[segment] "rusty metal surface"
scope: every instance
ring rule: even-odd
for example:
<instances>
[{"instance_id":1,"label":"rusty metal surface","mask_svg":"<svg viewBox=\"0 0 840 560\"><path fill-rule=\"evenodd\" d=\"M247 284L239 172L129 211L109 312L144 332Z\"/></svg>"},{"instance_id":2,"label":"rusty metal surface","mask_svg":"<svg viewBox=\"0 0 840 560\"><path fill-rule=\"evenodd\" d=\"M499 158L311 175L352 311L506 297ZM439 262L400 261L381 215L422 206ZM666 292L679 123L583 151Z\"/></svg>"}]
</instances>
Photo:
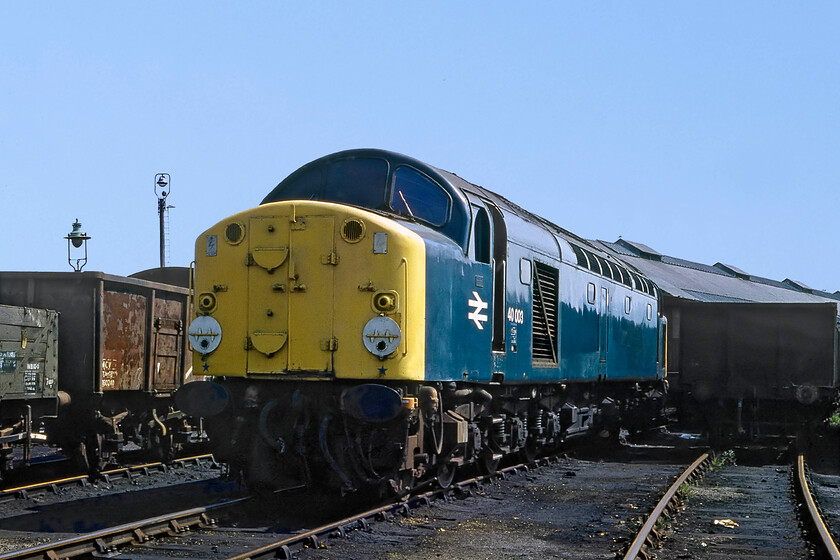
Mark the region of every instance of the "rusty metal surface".
<instances>
[{"instance_id":1,"label":"rusty metal surface","mask_svg":"<svg viewBox=\"0 0 840 560\"><path fill-rule=\"evenodd\" d=\"M144 389L145 354L146 344L147 297L139 294L118 292L106 289L103 294L102 313L102 333L101 386L102 391L115 390L139 390Z\"/></svg>"},{"instance_id":2,"label":"rusty metal surface","mask_svg":"<svg viewBox=\"0 0 840 560\"><path fill-rule=\"evenodd\" d=\"M185 302L180 300L163 299L157 298L154 303L154 313L152 350L151 355L152 360L153 386L159 390L169 389L174 390L183 382L184 369L188 369L191 362L191 352L184 352L185 310ZM183 357L189 358L189 362L182 366Z\"/></svg>"},{"instance_id":3,"label":"rusty metal surface","mask_svg":"<svg viewBox=\"0 0 840 560\"><path fill-rule=\"evenodd\" d=\"M186 325L189 289L140 279L110 275L95 271L78 273L48 272L0 272L0 304L54 309L60 313L59 325L62 333L58 346L59 389L78 395L90 395L100 392L128 391L169 392L178 387L190 366L190 353L186 351L186 337L177 334L176 319ZM157 341L155 335L155 324L159 325Z\"/></svg>"}]
</instances>

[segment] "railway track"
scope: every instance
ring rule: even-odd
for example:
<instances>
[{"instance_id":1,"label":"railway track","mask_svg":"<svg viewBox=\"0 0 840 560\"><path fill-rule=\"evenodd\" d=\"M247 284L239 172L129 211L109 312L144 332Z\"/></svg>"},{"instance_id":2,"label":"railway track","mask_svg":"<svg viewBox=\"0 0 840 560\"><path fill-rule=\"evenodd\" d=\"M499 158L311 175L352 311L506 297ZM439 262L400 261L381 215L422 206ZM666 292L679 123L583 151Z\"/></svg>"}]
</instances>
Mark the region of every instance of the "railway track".
<instances>
[{"instance_id":1,"label":"railway track","mask_svg":"<svg viewBox=\"0 0 840 560\"><path fill-rule=\"evenodd\" d=\"M187 534L195 539L214 541L210 533L226 533L225 529L217 527L214 516L253 500L250 495L209 505L152 517L6 554L0 554L0 560L59 559L108 555L130 548L130 558L141 558L161 550L174 550L193 546L155 540L161 537L183 537ZM529 469L528 465L520 464L503 469L493 474L460 481L447 488L431 490L398 502L385 505L311 529L274 539L248 537L249 530L240 531L246 535L242 542L263 541L260 546L252 549L242 546L243 551L230 556L231 559L292 558L292 552L306 546L318 548L326 538L345 535L354 529L366 529L378 519L384 519L392 515L407 514L411 509L459 494L469 494L494 479L503 479ZM218 552L217 547L203 543L207 549ZM541 459L539 464L547 464L553 459ZM207 537L201 534L202 529L208 533Z\"/></svg>"},{"instance_id":2,"label":"railway track","mask_svg":"<svg viewBox=\"0 0 840 560\"><path fill-rule=\"evenodd\" d=\"M244 497L202 507L194 508L144 519L110 528L18 551L0 555L0 560L40 560L47 559L54 560L70 558L109 555L114 553L121 547L131 544L142 544L155 537L165 534L170 536L184 533L196 527L211 527L214 523L210 515L223 509L232 507L250 499Z\"/></svg>"},{"instance_id":3,"label":"railway track","mask_svg":"<svg viewBox=\"0 0 840 560\"><path fill-rule=\"evenodd\" d=\"M724 558L772 558L787 559L826 558L840 560L840 553L813 497L803 456L799 455L796 463L791 469L775 467L747 467L725 466L711 470L709 456L704 454L688 467L665 493L624 553L624 560L667 558L713 559ZM702 475L703 481L693 485Z\"/></svg>"},{"instance_id":4,"label":"railway track","mask_svg":"<svg viewBox=\"0 0 840 560\"><path fill-rule=\"evenodd\" d=\"M156 462L133 465L107 470L100 473L100 478L108 484L115 478L125 478L132 481L141 476L149 476L155 472L164 472L173 467L183 467L193 464L197 465L203 462L219 467L212 454L194 456L176 459L168 463ZM11 487L0 490L0 502L4 502L17 499L27 499L34 494L48 492L56 494L63 488L70 486L79 486L86 487L90 485L90 475L77 475Z\"/></svg>"},{"instance_id":5,"label":"railway track","mask_svg":"<svg viewBox=\"0 0 840 560\"><path fill-rule=\"evenodd\" d=\"M427 555L458 559L556 556L583 559L623 556L622 543L630 542L640 512L658 509L671 517L668 529L652 520L651 526L658 527L660 549L650 549L651 539L630 558L808 558L814 543L800 539L796 504L791 487L791 470L786 467L728 467L712 469L698 484L690 475L680 476L680 466L641 460L634 455L630 462L589 461L565 457L546 459L530 466L514 465L492 476L471 478L452 484L447 491L428 487L406 500L365 510L347 508L342 515L333 498L302 511L311 499L304 493L292 493L272 500L236 499L127 523L40 547L0 556L0 560L24 558L72 558L81 555L112 555L140 560L170 555L186 558L227 558L236 560L270 558L392 558L399 560ZM667 483L680 477L671 494L681 498L683 505L654 507L655 496L664 494ZM696 473L704 470L704 460L697 460ZM706 519L722 521L717 526Z\"/></svg>"}]
</instances>

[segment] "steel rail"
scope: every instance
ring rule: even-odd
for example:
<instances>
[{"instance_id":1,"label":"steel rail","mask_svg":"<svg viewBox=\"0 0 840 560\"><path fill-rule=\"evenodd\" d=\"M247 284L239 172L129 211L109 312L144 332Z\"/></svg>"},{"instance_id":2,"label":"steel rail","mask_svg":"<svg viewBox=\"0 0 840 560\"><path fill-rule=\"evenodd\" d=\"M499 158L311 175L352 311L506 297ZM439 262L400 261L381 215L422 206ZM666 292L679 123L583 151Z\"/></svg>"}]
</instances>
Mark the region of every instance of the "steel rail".
<instances>
[{"instance_id":1,"label":"steel rail","mask_svg":"<svg viewBox=\"0 0 840 560\"><path fill-rule=\"evenodd\" d=\"M58 487L76 483L86 486L90 483L90 475L79 475L70 477L9 488L0 490L0 501L11 497L26 499L29 492L48 489L57 494ZM140 472L147 476L150 469L158 469L165 472L168 467L165 463L158 462L130 466L104 471L99 474L109 484L111 477L124 476L131 480L135 473ZM177 464L185 464L189 462L195 462L197 466L203 460L209 460L215 464L215 459L211 453L197 456L176 459L171 462Z\"/></svg>"},{"instance_id":2,"label":"steel rail","mask_svg":"<svg viewBox=\"0 0 840 560\"><path fill-rule=\"evenodd\" d=\"M677 499L677 492L681 485L691 480L695 474L701 473L703 468L709 460L709 453L703 453L686 469L668 489L651 513L647 520L638 533L623 557L624 560L634 560L639 557L647 558L642 548L652 545L652 538L655 534L655 526L661 516L674 507Z\"/></svg>"},{"instance_id":3,"label":"steel rail","mask_svg":"<svg viewBox=\"0 0 840 560\"><path fill-rule=\"evenodd\" d=\"M459 481L446 488L439 488L413 496L406 501L385 505L305 532L292 535L277 541L228 558L225 560L257 560L263 558L272 558L289 559L293 558L293 549L307 545L317 548L320 544L323 537L333 535L345 536L348 529L362 528L367 529L369 519L379 518L389 513L393 514L400 513L408 515L411 509L424 505L429 505L432 499L447 495L450 492L464 492L468 489L496 479L507 479L508 474L516 474L529 471L529 466L524 463L504 468L490 474ZM532 463L538 466L551 464L551 458L542 458Z\"/></svg>"},{"instance_id":4,"label":"steel rail","mask_svg":"<svg viewBox=\"0 0 840 560\"><path fill-rule=\"evenodd\" d=\"M161 534L175 535L186 531L191 527L211 527L215 522L207 515L212 511L235 505L247 501L251 497L242 497L208 506L184 510L89 533L79 536L0 555L0 560L51 560L68 559L91 554L107 554L115 551L118 546L141 543Z\"/></svg>"},{"instance_id":5,"label":"steel rail","mask_svg":"<svg viewBox=\"0 0 840 560\"><path fill-rule=\"evenodd\" d=\"M797 460L797 465L795 481L797 492L804 501L806 507L809 515L809 520L815 529L819 538L818 545L822 544L822 550L825 557L834 560L840 560L840 553L835 542L822 517L812 494L809 483L807 479L805 462L803 454L799 454ZM815 541L818 539L811 539Z\"/></svg>"}]
</instances>

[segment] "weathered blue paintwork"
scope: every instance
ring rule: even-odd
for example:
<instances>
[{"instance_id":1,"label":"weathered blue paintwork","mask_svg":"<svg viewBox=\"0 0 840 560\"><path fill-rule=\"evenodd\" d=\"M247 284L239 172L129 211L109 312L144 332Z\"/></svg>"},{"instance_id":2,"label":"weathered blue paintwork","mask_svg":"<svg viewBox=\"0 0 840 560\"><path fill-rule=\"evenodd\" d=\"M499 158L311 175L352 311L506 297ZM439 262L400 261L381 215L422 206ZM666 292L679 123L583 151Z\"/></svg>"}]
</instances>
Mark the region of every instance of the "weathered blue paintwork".
<instances>
[{"instance_id":1,"label":"weathered blue paintwork","mask_svg":"<svg viewBox=\"0 0 840 560\"><path fill-rule=\"evenodd\" d=\"M497 194L407 156L381 150L364 149L337 153L309 163L278 185L265 201L302 197L356 205L393 216L422 237L426 247L426 380L435 381L499 382L506 384L542 382L584 382L654 380L664 376L658 293L640 273L598 247L521 208ZM439 186L449 200L448 219L436 225L415 214L424 199L411 211L394 202L398 190L394 170L408 168ZM551 336L556 353L534 360L534 303L536 267L557 272L557 286L549 285L557 300L548 303L543 318L556 311L556 323L550 335L541 334L541 352L545 354ZM376 181L350 184L354 176L377 177ZM374 168L384 170L378 174L369 171ZM531 277L521 272L530 268Z\"/></svg>"},{"instance_id":2,"label":"weathered blue paintwork","mask_svg":"<svg viewBox=\"0 0 840 560\"><path fill-rule=\"evenodd\" d=\"M488 265L471 261L465 256L459 246L447 239L434 235L424 235L427 256L426 301L426 379L437 381L463 381L488 382L491 377L491 329L489 304L492 300L492 268ZM468 316L476 309L468 304L470 300L487 302L489 307L479 311L479 315L487 318L486 322L481 320L473 321Z\"/></svg>"}]
</instances>

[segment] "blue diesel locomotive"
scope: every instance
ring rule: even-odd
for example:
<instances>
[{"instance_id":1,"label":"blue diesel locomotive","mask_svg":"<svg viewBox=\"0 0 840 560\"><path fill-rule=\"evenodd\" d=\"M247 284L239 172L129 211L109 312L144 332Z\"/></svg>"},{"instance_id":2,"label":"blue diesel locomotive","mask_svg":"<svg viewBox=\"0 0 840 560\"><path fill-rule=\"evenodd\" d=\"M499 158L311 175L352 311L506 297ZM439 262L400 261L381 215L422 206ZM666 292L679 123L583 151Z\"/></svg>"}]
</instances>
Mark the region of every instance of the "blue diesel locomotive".
<instances>
[{"instance_id":1,"label":"blue diesel locomotive","mask_svg":"<svg viewBox=\"0 0 840 560\"><path fill-rule=\"evenodd\" d=\"M188 329L197 371L208 380L186 384L175 397L184 411L204 418L218 458L229 462L252 487L275 488L297 483L353 490L376 487L403 492L423 478L447 486L459 466L473 464L492 472L506 454L531 456L586 431L616 438L620 428L639 430L660 423L666 386L664 332L657 287L640 273L573 234L456 175L393 152L361 148L326 156L301 167L272 190L259 206L231 216L205 231L196 241L195 317Z\"/></svg>"}]
</instances>

